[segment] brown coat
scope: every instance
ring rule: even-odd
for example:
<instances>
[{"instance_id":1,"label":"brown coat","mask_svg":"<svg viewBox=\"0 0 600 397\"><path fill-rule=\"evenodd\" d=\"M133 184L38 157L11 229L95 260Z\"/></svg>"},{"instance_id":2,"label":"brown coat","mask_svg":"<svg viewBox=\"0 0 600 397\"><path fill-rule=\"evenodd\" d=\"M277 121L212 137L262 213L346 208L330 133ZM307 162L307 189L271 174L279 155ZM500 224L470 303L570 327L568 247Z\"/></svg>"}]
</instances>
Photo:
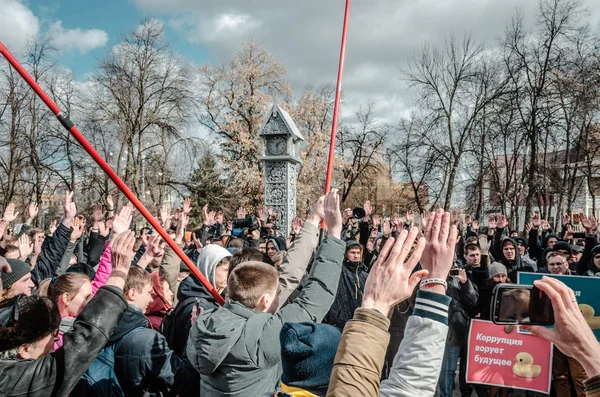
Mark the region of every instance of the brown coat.
<instances>
[{"instance_id":1,"label":"brown coat","mask_svg":"<svg viewBox=\"0 0 600 397\"><path fill-rule=\"evenodd\" d=\"M353 319L347 322L337 352L327 396L378 396L380 387L380 379L390 335L388 331L390 322L388 318L375 310L359 308L355 312Z\"/></svg>"},{"instance_id":2,"label":"brown coat","mask_svg":"<svg viewBox=\"0 0 600 397\"><path fill-rule=\"evenodd\" d=\"M600 397L600 375L595 376L588 379L583 382L585 389L586 397Z\"/></svg>"}]
</instances>

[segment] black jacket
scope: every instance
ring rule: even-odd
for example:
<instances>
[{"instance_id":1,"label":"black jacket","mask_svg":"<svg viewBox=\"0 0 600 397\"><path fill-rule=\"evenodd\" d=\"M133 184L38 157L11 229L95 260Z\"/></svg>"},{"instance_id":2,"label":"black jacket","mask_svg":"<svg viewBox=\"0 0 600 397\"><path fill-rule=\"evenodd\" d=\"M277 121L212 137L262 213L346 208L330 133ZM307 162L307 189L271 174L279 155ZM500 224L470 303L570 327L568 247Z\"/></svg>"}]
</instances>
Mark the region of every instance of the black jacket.
<instances>
[{"instance_id":1,"label":"black jacket","mask_svg":"<svg viewBox=\"0 0 600 397\"><path fill-rule=\"evenodd\" d=\"M448 332L447 341L448 345L461 345L467 335L471 318L477 313L478 294L472 282L467 278L467 282L463 284L456 278L450 276L447 281L448 286L446 295L452 298L448 315L449 328Z\"/></svg>"},{"instance_id":2,"label":"black jacket","mask_svg":"<svg viewBox=\"0 0 600 397\"><path fill-rule=\"evenodd\" d=\"M38 283L45 279L54 277L62 259L70 240L71 228L66 227L61 222L51 239L49 239L47 244L44 244L42 250L34 268L32 271L32 279L36 285Z\"/></svg>"},{"instance_id":3,"label":"black jacket","mask_svg":"<svg viewBox=\"0 0 600 397\"><path fill-rule=\"evenodd\" d=\"M51 354L35 360L6 359L6 353L0 361L0 395L45 397L52 396L67 396L102 348L106 345L108 339L107 335L111 335L127 306L122 290L115 287L103 286L88 304L74 322L73 331L63 334L63 346Z\"/></svg>"},{"instance_id":4,"label":"black jacket","mask_svg":"<svg viewBox=\"0 0 600 397\"><path fill-rule=\"evenodd\" d=\"M196 278L193 273L180 283L177 295L178 303L174 311L175 316L176 332L175 344L171 347L178 356L182 357L185 350L191 326L191 314L195 301L187 298L198 298L199 305L206 311L220 307L220 306L213 297L206 289Z\"/></svg>"},{"instance_id":5,"label":"black jacket","mask_svg":"<svg viewBox=\"0 0 600 397\"><path fill-rule=\"evenodd\" d=\"M354 315L354 311L361 306L366 280L368 276L367 270L362 262L350 262L346 259L342 265L339 284L335 299L326 318L326 322L342 330L348 320L352 319Z\"/></svg>"},{"instance_id":6,"label":"black jacket","mask_svg":"<svg viewBox=\"0 0 600 397\"><path fill-rule=\"evenodd\" d=\"M495 250L497 253L499 261L507 268L508 273L508 277L513 283L517 283L517 272L528 272L532 273L536 271L533 267L522 262L521 259L516 241L511 238L502 239L502 234L504 229L497 229L494 236L494 242ZM503 246L506 241L510 242L514 246L515 252L515 259L511 260L505 258L503 251Z\"/></svg>"},{"instance_id":7,"label":"black jacket","mask_svg":"<svg viewBox=\"0 0 600 397\"><path fill-rule=\"evenodd\" d=\"M184 379L188 382L200 383L199 373L188 362L181 359L169 348L165 339L160 333L148 327L149 321L138 308L129 306L110 339L108 345L117 343L130 332L136 330L132 334L127 336L115 353L115 372L125 396L164 395L177 395Z\"/></svg>"}]
</instances>

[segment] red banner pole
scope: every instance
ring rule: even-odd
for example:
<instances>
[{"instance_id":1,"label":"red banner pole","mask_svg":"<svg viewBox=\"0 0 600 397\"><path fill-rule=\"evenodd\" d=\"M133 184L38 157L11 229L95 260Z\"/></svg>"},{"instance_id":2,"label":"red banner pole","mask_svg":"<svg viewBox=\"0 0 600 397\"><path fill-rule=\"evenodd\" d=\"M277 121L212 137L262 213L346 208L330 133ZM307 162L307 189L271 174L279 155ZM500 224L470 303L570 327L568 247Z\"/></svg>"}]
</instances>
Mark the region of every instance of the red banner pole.
<instances>
[{"instance_id":1,"label":"red banner pole","mask_svg":"<svg viewBox=\"0 0 600 397\"><path fill-rule=\"evenodd\" d=\"M344 67L344 63L345 57L347 32L351 0L346 0L341 46L338 70L335 101L334 106L329 152L324 194L329 193L331 187L333 166L337 132L339 108L341 96L341 89ZM324 222L322 222L321 227L324 228Z\"/></svg>"},{"instance_id":2,"label":"red banner pole","mask_svg":"<svg viewBox=\"0 0 600 397\"><path fill-rule=\"evenodd\" d=\"M55 115L60 122L75 138L88 153L124 194L127 198L161 236L187 266L190 270L207 289L215 299L221 305L225 303L223 299L216 290L206 279L194 264L168 234L165 230L133 193L91 145L71 121L46 94L37 83L7 49L4 44L0 41L0 52L17 72L23 77L28 84Z\"/></svg>"}]
</instances>

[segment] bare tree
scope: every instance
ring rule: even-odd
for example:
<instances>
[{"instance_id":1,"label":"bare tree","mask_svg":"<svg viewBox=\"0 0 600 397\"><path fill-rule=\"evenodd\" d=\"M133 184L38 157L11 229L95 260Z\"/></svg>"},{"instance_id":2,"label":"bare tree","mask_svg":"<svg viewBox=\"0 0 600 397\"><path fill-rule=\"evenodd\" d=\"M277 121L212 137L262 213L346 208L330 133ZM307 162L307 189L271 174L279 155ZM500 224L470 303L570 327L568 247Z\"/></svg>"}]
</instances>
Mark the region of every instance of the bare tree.
<instances>
[{"instance_id":1,"label":"bare tree","mask_svg":"<svg viewBox=\"0 0 600 397\"><path fill-rule=\"evenodd\" d=\"M443 132L442 136L437 134L428 139L434 149L439 145L450 149L443 153L449 164L446 194L444 201L444 208L448 209L451 205L460 165L470 137L474 130L480 114L490 102L503 93L503 83L497 84L496 70L482 61L482 47L467 35L460 42L453 36L448 38L443 49L425 45L419 56L413 58L404 74L409 86L418 90L421 109L428 109L432 132Z\"/></svg>"}]
</instances>

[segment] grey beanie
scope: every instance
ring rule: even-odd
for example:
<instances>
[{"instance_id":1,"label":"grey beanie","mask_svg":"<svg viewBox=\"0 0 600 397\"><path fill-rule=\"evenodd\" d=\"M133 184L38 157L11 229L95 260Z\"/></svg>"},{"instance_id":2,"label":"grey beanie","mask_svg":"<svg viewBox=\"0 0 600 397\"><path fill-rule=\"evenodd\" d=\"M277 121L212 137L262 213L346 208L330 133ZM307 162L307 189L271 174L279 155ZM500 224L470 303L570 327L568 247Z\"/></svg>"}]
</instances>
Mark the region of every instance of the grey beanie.
<instances>
[{"instance_id":1,"label":"grey beanie","mask_svg":"<svg viewBox=\"0 0 600 397\"><path fill-rule=\"evenodd\" d=\"M490 265L489 270L489 277L490 279L499 274L502 274L507 275L508 273L506 268L502 263L498 262L494 262Z\"/></svg>"},{"instance_id":2,"label":"grey beanie","mask_svg":"<svg viewBox=\"0 0 600 397\"><path fill-rule=\"evenodd\" d=\"M3 272L1 273L2 283L3 288L6 289L12 285L20 279L31 272L31 268L28 264L23 261L16 259L6 258L6 260L10 266L12 271L9 273Z\"/></svg>"}]
</instances>

